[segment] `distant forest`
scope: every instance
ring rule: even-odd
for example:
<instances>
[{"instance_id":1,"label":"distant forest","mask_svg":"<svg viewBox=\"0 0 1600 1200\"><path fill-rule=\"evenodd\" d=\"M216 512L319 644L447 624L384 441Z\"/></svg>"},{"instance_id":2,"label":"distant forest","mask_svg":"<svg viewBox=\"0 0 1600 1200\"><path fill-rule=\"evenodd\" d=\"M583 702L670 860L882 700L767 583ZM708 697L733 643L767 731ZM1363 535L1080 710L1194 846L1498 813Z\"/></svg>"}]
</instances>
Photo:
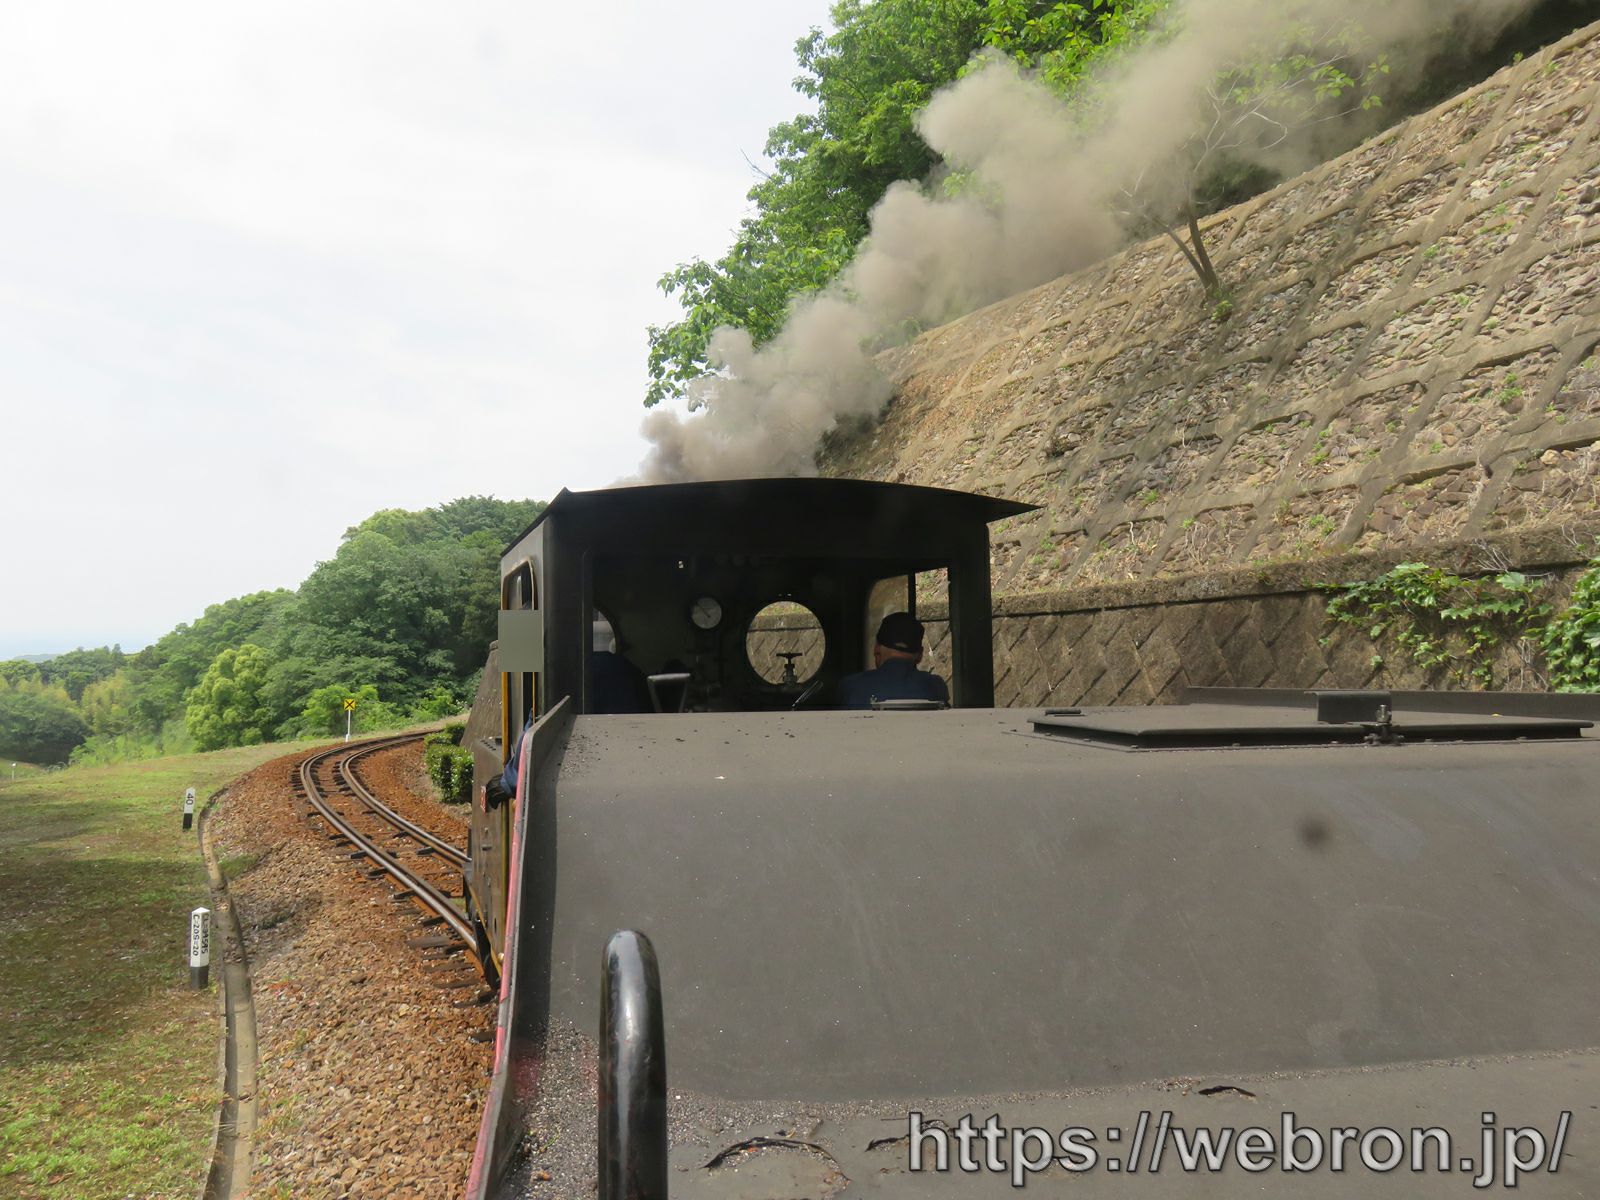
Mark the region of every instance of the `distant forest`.
<instances>
[{"instance_id":1,"label":"distant forest","mask_svg":"<svg viewBox=\"0 0 1600 1200\"><path fill-rule=\"evenodd\" d=\"M470 497L421 511L382 510L346 531L332 559L319 563L298 589L255 593L212 605L193 624L181 624L144 650L129 655L116 646L76 650L39 662L17 659L0 662L0 756L32 763L97 763L342 732L344 698L358 698L354 727L364 732L460 711L467 705L495 628L500 551L544 510L543 502Z\"/></svg>"}]
</instances>

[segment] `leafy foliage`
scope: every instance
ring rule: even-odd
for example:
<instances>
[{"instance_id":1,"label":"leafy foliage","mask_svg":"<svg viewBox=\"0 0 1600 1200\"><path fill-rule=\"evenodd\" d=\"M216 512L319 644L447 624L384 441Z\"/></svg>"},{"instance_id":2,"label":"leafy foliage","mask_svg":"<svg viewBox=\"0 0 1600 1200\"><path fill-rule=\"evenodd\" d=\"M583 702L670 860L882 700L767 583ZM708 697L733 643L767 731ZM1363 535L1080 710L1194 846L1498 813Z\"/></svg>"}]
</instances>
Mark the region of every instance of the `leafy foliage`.
<instances>
[{"instance_id":1,"label":"leafy foliage","mask_svg":"<svg viewBox=\"0 0 1600 1200\"><path fill-rule=\"evenodd\" d=\"M182 624L130 659L128 667L130 694L126 702L134 729L150 733L158 731L173 717L183 715L185 695L194 688L222 650L250 643L269 647L276 644L291 621L296 597L288 590L258 592L208 606L202 616L192 624Z\"/></svg>"},{"instance_id":2,"label":"leafy foliage","mask_svg":"<svg viewBox=\"0 0 1600 1200\"><path fill-rule=\"evenodd\" d=\"M88 724L63 692L38 686L32 687L0 687L0 754L21 761L40 764L65 763L71 751L85 739L89 732Z\"/></svg>"},{"instance_id":3,"label":"leafy foliage","mask_svg":"<svg viewBox=\"0 0 1600 1200\"><path fill-rule=\"evenodd\" d=\"M1362 31L1346 19L1331 18L1273 30L1270 39L1239 46L1231 64L1212 81L1201 100L1205 118L1169 161L1155 164L1125 189L1125 215L1137 234L1164 233L1176 244L1198 276L1212 306L1226 305L1229 297L1204 245L1200 217L1270 186L1277 176L1263 165L1292 144L1310 139L1325 122L1382 105L1375 84L1390 71L1385 57L1363 58L1357 51ZM1188 242L1175 231L1187 227Z\"/></svg>"},{"instance_id":4,"label":"leafy foliage","mask_svg":"<svg viewBox=\"0 0 1600 1200\"><path fill-rule=\"evenodd\" d=\"M1172 9L1172 0L1091 0L1087 3L1054 2L1035 0L988 0L984 43L1014 58L1022 67L1037 70L1042 78L1062 95L1075 96L1090 67L1138 43L1146 34L1159 28L1160 19Z\"/></svg>"},{"instance_id":5,"label":"leafy foliage","mask_svg":"<svg viewBox=\"0 0 1600 1200\"><path fill-rule=\"evenodd\" d=\"M1551 685L1557 690L1567 692L1600 692L1600 560L1594 560L1578 580L1568 605L1550 621L1541 638Z\"/></svg>"},{"instance_id":6,"label":"leafy foliage","mask_svg":"<svg viewBox=\"0 0 1600 1200\"><path fill-rule=\"evenodd\" d=\"M649 329L647 406L677 394L707 370L706 349L713 331L722 324L748 330L758 345L770 339L781 326L792 301L829 283L849 261L868 227L868 214L893 181L924 178L935 165L932 153L914 130L914 117L939 88L953 81L984 42L988 26L987 6L979 0L837 0L831 11L832 34L814 28L795 45L801 73L794 84L818 109L771 128L765 150L774 165L747 193L754 212L743 220L729 252L712 264L696 258L664 274L658 285L685 310L681 320Z\"/></svg>"},{"instance_id":7,"label":"leafy foliage","mask_svg":"<svg viewBox=\"0 0 1600 1200\"><path fill-rule=\"evenodd\" d=\"M424 737L424 761L427 772L441 799L449 803L468 803L471 799L473 761L471 753L460 745L466 728L461 723L451 723L442 730Z\"/></svg>"},{"instance_id":8,"label":"leafy foliage","mask_svg":"<svg viewBox=\"0 0 1600 1200\"><path fill-rule=\"evenodd\" d=\"M39 668L35 663L20 659L0 661L0 685L14 686L21 683L39 683L41 679Z\"/></svg>"},{"instance_id":9,"label":"leafy foliage","mask_svg":"<svg viewBox=\"0 0 1600 1200\"><path fill-rule=\"evenodd\" d=\"M344 696L360 698L354 727L362 733L460 712L472 690L484 650L495 635L499 552L541 513L543 503L468 496L424 511L382 510L347 531L332 559L318 564L299 591L264 591L212 605L193 624L181 624L146 649L129 656L116 647L72 651L40 664L19 660L0 662L0 690L51 696L50 707L73 710L77 723L66 743L74 762L104 763L288 737L342 733Z\"/></svg>"},{"instance_id":10,"label":"leafy foliage","mask_svg":"<svg viewBox=\"0 0 1600 1200\"><path fill-rule=\"evenodd\" d=\"M1326 606L1328 619L1365 630L1375 643L1387 637L1405 652L1413 664L1424 670L1445 669L1453 681L1493 687L1495 652L1509 640L1536 637L1550 614L1550 607L1537 599L1544 582L1510 570L1488 578L1467 578L1421 562L1406 562L1372 580L1339 586ZM1375 666L1382 664L1382 655L1374 655Z\"/></svg>"},{"instance_id":11,"label":"leafy foliage","mask_svg":"<svg viewBox=\"0 0 1600 1200\"><path fill-rule=\"evenodd\" d=\"M186 702L186 721L197 749L204 751L230 746L255 745L267 740L275 724L264 696L271 660L269 652L248 642L241 647L220 652Z\"/></svg>"},{"instance_id":12,"label":"leafy foliage","mask_svg":"<svg viewBox=\"0 0 1600 1200\"><path fill-rule=\"evenodd\" d=\"M126 658L118 646L86 650L82 648L58 655L37 666L38 677L46 683L60 684L74 702L79 702L88 686L113 676L123 665Z\"/></svg>"}]
</instances>

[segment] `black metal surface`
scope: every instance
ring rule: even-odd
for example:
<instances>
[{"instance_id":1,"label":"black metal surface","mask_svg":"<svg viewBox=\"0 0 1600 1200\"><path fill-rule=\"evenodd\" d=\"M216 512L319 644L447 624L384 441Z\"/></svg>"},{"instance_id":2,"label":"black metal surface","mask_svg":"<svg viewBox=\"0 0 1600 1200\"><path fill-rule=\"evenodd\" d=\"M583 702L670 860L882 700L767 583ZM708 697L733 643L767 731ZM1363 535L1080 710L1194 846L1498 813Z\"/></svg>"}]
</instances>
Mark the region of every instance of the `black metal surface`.
<instances>
[{"instance_id":1,"label":"black metal surface","mask_svg":"<svg viewBox=\"0 0 1600 1200\"><path fill-rule=\"evenodd\" d=\"M825 526L843 520L862 526L869 537L883 534L900 541L909 529L973 520L982 524L1036 510L1035 505L955 490L853 479L765 478L571 491L563 488L513 545L544 523L597 511L612 521L627 522L620 534L648 537L665 512L689 510L714 512L723 522L705 531L732 549L744 531L752 530L765 546L779 541L818 540L818 530L786 526L782 514L804 508L813 526Z\"/></svg>"},{"instance_id":2,"label":"black metal surface","mask_svg":"<svg viewBox=\"0 0 1600 1200\"><path fill-rule=\"evenodd\" d=\"M1482 742L1578 738L1593 722L1576 718L1412 711L1396 713L1375 697L1382 693L1343 693L1325 709L1320 697L1316 709L1195 703L1144 708L1085 709L1075 715L1044 713L1032 719L1034 732L1067 741L1126 750L1151 750L1314 747L1383 743Z\"/></svg>"},{"instance_id":3,"label":"black metal surface","mask_svg":"<svg viewBox=\"0 0 1600 1200\"><path fill-rule=\"evenodd\" d=\"M597 1023L595 946L620 926L651 930L668 995L690 998L667 1011L674 1088L754 1101L783 1097L821 1101L1100 1086L1210 1071L1327 1069L1472 1054L1543 1052L1600 1043L1600 828L1593 819L1594 740L1210 751L1138 759L1031 733L1027 712L953 710L933 713L692 714L679 717L582 717L541 777L530 815L540 897L529 894L522 949L544 958L545 1013L585 1030ZM1282 717L1315 723L1305 708Z\"/></svg>"},{"instance_id":4,"label":"black metal surface","mask_svg":"<svg viewBox=\"0 0 1600 1200\"><path fill-rule=\"evenodd\" d=\"M464 1200L500 1200L514 1196L513 1176L529 1110L536 1097L546 1032L550 990L548 928L540 928L556 881L553 836L544 807L520 802L514 808L511 843L508 849L509 885L500 899L508 927L516 931L503 945L494 1062ZM571 723L571 703L563 700L535 724L527 743L529 770L519 785L527 790L527 779L543 772L565 738Z\"/></svg>"},{"instance_id":5,"label":"black metal surface","mask_svg":"<svg viewBox=\"0 0 1600 1200\"><path fill-rule=\"evenodd\" d=\"M1395 712L1419 711L1487 716L1491 715L1553 717L1600 720L1600 694L1590 693L1430 691L1390 690L1391 704ZM1320 690L1234 687L1188 687L1180 700L1183 705L1226 705L1248 708L1285 708L1316 709Z\"/></svg>"},{"instance_id":6,"label":"black metal surface","mask_svg":"<svg viewBox=\"0 0 1600 1200\"><path fill-rule=\"evenodd\" d=\"M599 1036L600 1058L598 1082L598 1200L667 1200L668 1145L665 1042L661 988L655 952L647 936L626 929L610 937L603 954Z\"/></svg>"},{"instance_id":7,"label":"black metal surface","mask_svg":"<svg viewBox=\"0 0 1600 1200\"><path fill-rule=\"evenodd\" d=\"M1389 691L1341 691L1319 690L1315 693L1317 721L1328 723L1384 723L1391 719L1393 711L1393 698Z\"/></svg>"}]
</instances>

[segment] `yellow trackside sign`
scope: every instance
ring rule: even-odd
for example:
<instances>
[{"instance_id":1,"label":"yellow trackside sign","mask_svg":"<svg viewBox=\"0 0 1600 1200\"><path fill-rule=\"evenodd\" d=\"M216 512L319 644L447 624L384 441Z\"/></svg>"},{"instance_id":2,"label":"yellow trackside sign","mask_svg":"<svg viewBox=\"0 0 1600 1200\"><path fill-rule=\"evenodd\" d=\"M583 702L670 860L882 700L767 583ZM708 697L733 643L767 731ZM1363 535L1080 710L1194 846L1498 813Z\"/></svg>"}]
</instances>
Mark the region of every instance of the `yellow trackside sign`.
<instances>
[{"instance_id":1,"label":"yellow trackside sign","mask_svg":"<svg viewBox=\"0 0 1600 1200\"><path fill-rule=\"evenodd\" d=\"M343 701L343 711L353 712L357 706L357 700L354 698L345 698Z\"/></svg>"}]
</instances>

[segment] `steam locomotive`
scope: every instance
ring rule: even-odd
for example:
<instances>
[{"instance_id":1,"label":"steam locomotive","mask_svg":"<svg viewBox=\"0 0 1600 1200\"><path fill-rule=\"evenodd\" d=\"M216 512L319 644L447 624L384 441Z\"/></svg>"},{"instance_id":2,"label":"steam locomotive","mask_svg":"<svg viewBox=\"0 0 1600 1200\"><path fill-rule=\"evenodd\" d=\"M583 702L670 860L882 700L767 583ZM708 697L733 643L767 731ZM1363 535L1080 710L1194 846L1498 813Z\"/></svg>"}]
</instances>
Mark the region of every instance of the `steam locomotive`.
<instances>
[{"instance_id":1,"label":"steam locomotive","mask_svg":"<svg viewBox=\"0 0 1600 1200\"><path fill-rule=\"evenodd\" d=\"M501 627L468 728L477 781L466 892L502 991L495 1065L469 1196L887 1196L1009 1192L1040 1144L999 1141L999 1159L965 1169L962 1116L1055 1134L1019 1181L1048 1195L1122 1188L1159 1196L1197 1182L1149 1161L1155 1133L1294 1114L1302 1127L1434 1127L1474 1154L1490 1109L1520 1128L1578 1113L1566 1161L1523 1182L1565 1196L1600 1188L1600 875L1593 699L1584 696L1195 690L1180 704L1148 708L994 709L987 527L1028 507L988 496L865 481L791 478L563 492L502 557ZM951 708L829 709L834 684L868 664L878 618L901 608L925 617L950 684ZM1459 1191L1462 1156L1405 1179L1408 1196ZM1337 1179L1275 1174L1277 1194L1326 1191ZM1233 1195L1255 1177L1233 1160L1211 1187ZM492 806L489 786L516 757L515 797ZM641 682L629 712L614 703L618 667ZM1067 1148L1065 1130L1098 1131Z\"/></svg>"}]
</instances>

